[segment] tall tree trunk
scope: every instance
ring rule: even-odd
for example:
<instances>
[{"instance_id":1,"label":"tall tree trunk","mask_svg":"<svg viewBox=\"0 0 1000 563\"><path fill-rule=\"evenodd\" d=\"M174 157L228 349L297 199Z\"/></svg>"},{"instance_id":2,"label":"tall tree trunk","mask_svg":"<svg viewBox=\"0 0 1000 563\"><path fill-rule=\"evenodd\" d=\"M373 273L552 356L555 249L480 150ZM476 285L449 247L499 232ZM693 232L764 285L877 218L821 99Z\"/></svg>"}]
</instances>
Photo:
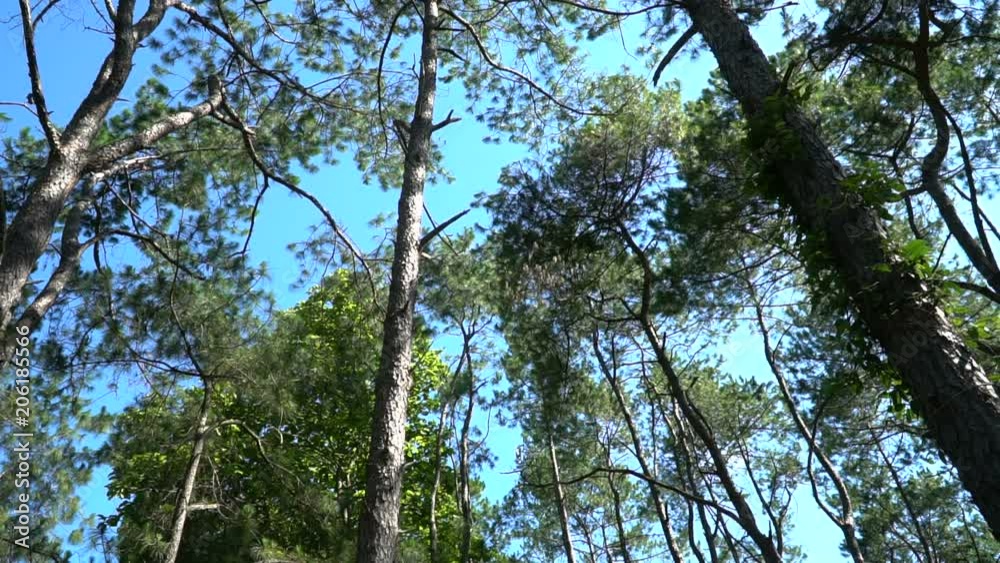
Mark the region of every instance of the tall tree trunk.
<instances>
[{"instance_id":1,"label":"tall tree trunk","mask_svg":"<svg viewBox=\"0 0 1000 563\"><path fill-rule=\"evenodd\" d=\"M383 328L383 343L375 390L375 402L366 480L364 512L361 519L357 563L393 563L397 549L408 396L412 384L411 363L413 322L420 254L421 226L424 186L430 154L436 89L437 62L436 31L438 19L438 5L436 0L425 0L419 84L413 119L410 124L405 159L386 317Z\"/></svg>"},{"instance_id":2,"label":"tall tree trunk","mask_svg":"<svg viewBox=\"0 0 1000 563\"><path fill-rule=\"evenodd\" d=\"M179 552L185 524L188 514L200 464L204 451L210 411L213 386L209 380L203 378L203 398L200 408L193 443L192 451L181 488L178 494L172 518L171 536L163 563L174 563Z\"/></svg>"},{"instance_id":3,"label":"tall tree trunk","mask_svg":"<svg viewBox=\"0 0 1000 563\"><path fill-rule=\"evenodd\" d=\"M576 563L575 555L573 547L569 521L561 480L556 450L553 438L551 434L548 435L548 445L553 481L558 513L560 522L563 546L567 559L567 563Z\"/></svg>"},{"instance_id":4,"label":"tall tree trunk","mask_svg":"<svg viewBox=\"0 0 1000 563\"><path fill-rule=\"evenodd\" d=\"M464 414L459 445L459 498L462 516L462 533L460 549L460 563L469 563L471 551L473 521L470 476L470 441L471 425L474 406L476 389L472 367L471 355L466 363L469 374L469 389L467 399L468 403Z\"/></svg>"},{"instance_id":5,"label":"tall tree trunk","mask_svg":"<svg viewBox=\"0 0 1000 563\"><path fill-rule=\"evenodd\" d=\"M618 378L614 372L615 364L609 365L600 349L598 334L596 329L592 335L592 345L601 371L612 390L617 404L627 426L633 446L633 452L642 472L652 478L657 477L648 460L637 428ZM653 481L647 481L648 492L651 503L655 511L674 563L682 563L683 559L672 530L667 510L659 491ZM612 362L617 362L613 353Z\"/></svg>"},{"instance_id":6,"label":"tall tree trunk","mask_svg":"<svg viewBox=\"0 0 1000 563\"><path fill-rule=\"evenodd\" d=\"M947 455L996 537L1000 537L1000 421L1000 396L938 305L926 283L890 249L888 237L874 209L843 188L844 172L813 126L798 109L789 106L781 117L802 150L767 156L781 180L781 191L806 234L824 242L851 296L852 304L874 338L878 340L912 395L914 408L922 415L938 447ZM688 14L717 59L723 77L749 118L763 116L767 99L780 93L780 82L767 59L727 0L692 0L684 3Z\"/></svg>"}]
</instances>

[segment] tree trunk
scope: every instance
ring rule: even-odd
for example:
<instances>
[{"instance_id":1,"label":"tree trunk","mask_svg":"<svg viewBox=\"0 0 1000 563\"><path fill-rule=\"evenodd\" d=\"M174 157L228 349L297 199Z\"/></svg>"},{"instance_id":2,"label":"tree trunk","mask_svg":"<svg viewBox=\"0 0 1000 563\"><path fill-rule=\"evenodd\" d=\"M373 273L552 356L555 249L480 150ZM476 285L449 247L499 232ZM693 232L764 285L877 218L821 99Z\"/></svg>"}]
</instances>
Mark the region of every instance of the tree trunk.
<instances>
[{"instance_id":1,"label":"tree trunk","mask_svg":"<svg viewBox=\"0 0 1000 563\"><path fill-rule=\"evenodd\" d=\"M636 425L618 379L614 372L614 365L609 365L600 349L597 330L592 334L592 345L601 371L612 390L621 413L628 429L633 446L633 451L643 473L654 479L657 477L652 469L648 460ZM656 513L669 550L674 563L682 563L683 559L672 530L667 510L659 491L653 481L647 481L649 499ZM616 361L613 355L612 362Z\"/></svg>"},{"instance_id":2,"label":"tree trunk","mask_svg":"<svg viewBox=\"0 0 1000 563\"><path fill-rule=\"evenodd\" d=\"M781 189L796 218L808 236L824 241L858 314L883 349L913 396L913 406L923 417L937 445L953 463L965 488L970 492L996 537L1000 537L1000 410L1000 396L936 302L927 284L918 278L914 270L891 251L888 237L874 209L843 188L844 171L811 124L797 108L786 108L783 118L802 150L799 156L788 150L769 159L781 180ZM687 12L717 59L722 75L749 118L763 115L766 99L780 92L779 80L767 59L727 0L700 0L686 2Z\"/></svg>"},{"instance_id":3,"label":"tree trunk","mask_svg":"<svg viewBox=\"0 0 1000 563\"><path fill-rule=\"evenodd\" d=\"M548 445L550 460L552 468L552 473L558 513L560 522L563 546L567 559L567 563L576 563L575 555L572 543L568 514L565 503L555 445L551 433L548 437Z\"/></svg>"},{"instance_id":4,"label":"tree trunk","mask_svg":"<svg viewBox=\"0 0 1000 563\"><path fill-rule=\"evenodd\" d=\"M441 476L443 465L442 452L445 427L452 403L450 399L442 403L437 433L435 447L434 475L432 487L430 494L430 559L431 563L441 563L437 523L437 500L440 487Z\"/></svg>"},{"instance_id":5,"label":"tree trunk","mask_svg":"<svg viewBox=\"0 0 1000 563\"><path fill-rule=\"evenodd\" d=\"M470 379L469 381L468 402L464 415L460 439L459 462L459 499L462 516L462 532L460 550L460 563L469 563L471 550L473 521L470 476L470 436L476 389L473 374L471 356L469 356L467 364Z\"/></svg>"},{"instance_id":6,"label":"tree trunk","mask_svg":"<svg viewBox=\"0 0 1000 563\"><path fill-rule=\"evenodd\" d=\"M831 460L817 442L813 433L798 410L786 379L771 344L770 331L765 321L763 305L757 294L752 280L748 277L745 281L749 296L754 305L756 321L763 341L765 358L777 383L780 395L800 435L807 444L811 453L817 457L824 471L835 487L841 510L839 516L833 513L831 509L821 497L818 484L811 467L811 455L807 465L807 470L814 499L823 512L840 528L844 537L845 547L855 563L865 563L856 532L853 503L845 482Z\"/></svg>"},{"instance_id":7,"label":"tree trunk","mask_svg":"<svg viewBox=\"0 0 1000 563\"><path fill-rule=\"evenodd\" d=\"M200 408L193 443L192 452L181 489L178 495L172 519L172 528L164 563L174 563L178 555L191 500L196 482L199 467L205 447L213 386L209 381L203 379L203 399Z\"/></svg>"},{"instance_id":8,"label":"tree trunk","mask_svg":"<svg viewBox=\"0 0 1000 563\"><path fill-rule=\"evenodd\" d=\"M658 364L666 378L670 393L683 416L712 459L717 477L734 509L739 523L759 549L763 560L768 563L781 563L781 553L770 535L765 535L758 525L752 509L745 496L738 486L729 468L727 456L723 453L708 422L690 398L668 354L653 322L651 309L654 272L649 257L624 225L620 224L619 229L625 245L640 266L643 275L640 310L634 314L634 319L641 328Z\"/></svg>"},{"instance_id":9,"label":"tree trunk","mask_svg":"<svg viewBox=\"0 0 1000 563\"><path fill-rule=\"evenodd\" d=\"M402 188L398 208L398 217L387 309L383 330L383 345L375 388L375 402L365 490L365 504L359 530L358 563L393 563L397 548L408 397L412 382L411 363L413 322L420 254L420 242L424 184L430 155L437 68L436 30L438 18L437 0L425 0L419 85L414 114L405 143L406 151Z\"/></svg>"}]
</instances>

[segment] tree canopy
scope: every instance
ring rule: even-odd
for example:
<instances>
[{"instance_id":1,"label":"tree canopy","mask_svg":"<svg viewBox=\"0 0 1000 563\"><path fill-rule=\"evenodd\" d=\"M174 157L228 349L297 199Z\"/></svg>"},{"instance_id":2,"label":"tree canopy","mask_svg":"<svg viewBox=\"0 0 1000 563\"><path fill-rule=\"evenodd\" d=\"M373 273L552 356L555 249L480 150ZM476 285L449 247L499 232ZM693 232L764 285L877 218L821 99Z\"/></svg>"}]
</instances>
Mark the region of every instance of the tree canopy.
<instances>
[{"instance_id":1,"label":"tree canopy","mask_svg":"<svg viewBox=\"0 0 1000 563\"><path fill-rule=\"evenodd\" d=\"M1000 35L1000 2L935 0L781 1L737 0L424 0L409 3L228 0L21 0L9 7L10 27L18 30L16 93L4 87L0 120L0 363L6 375L2 552L8 561L318 561L371 563L800 561L815 557L872 562L994 562L1000 555L1000 271L996 255L1000 104L995 52ZM89 75L78 85L58 77L77 66ZM674 69L710 69L706 83ZM840 554L818 552L831 537ZM303 204L292 211L278 191ZM259 259L282 254L276 269Z\"/></svg>"}]
</instances>

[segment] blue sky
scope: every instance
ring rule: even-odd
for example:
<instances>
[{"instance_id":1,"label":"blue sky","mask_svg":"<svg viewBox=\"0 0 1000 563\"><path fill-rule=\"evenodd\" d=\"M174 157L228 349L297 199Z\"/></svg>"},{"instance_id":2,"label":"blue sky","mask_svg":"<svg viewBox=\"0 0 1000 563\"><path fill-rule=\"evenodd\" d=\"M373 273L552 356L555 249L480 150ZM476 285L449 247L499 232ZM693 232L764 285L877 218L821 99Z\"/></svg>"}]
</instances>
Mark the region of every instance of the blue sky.
<instances>
[{"instance_id":1,"label":"blue sky","mask_svg":"<svg viewBox=\"0 0 1000 563\"><path fill-rule=\"evenodd\" d=\"M105 36L86 31L86 26L101 27L86 2L67 3L64 18L55 13L38 33L39 59L54 120L64 124L93 79L100 59L111 45ZM426 195L428 208L438 222L468 207L477 192L494 190L500 170L505 165L529 155L524 147L509 144L493 145L480 142L489 132L470 117L441 131L436 138L444 155L444 165L456 179L453 183L428 186ZM282 307L289 307L304 297L304 291L290 288L301 268L286 249L287 245L308 238L308 227L321 221L309 203L276 187L268 192L258 220L251 250L254 260L268 263L272 274L271 287ZM349 157L343 165L325 168L317 174L303 176L302 186L321 199L363 249L371 249L384 233L372 229L368 223L375 215L395 212L398 191L363 185ZM788 541L804 546L811 562L840 561L838 531L817 511L808 495L796 496L797 530ZM4 40L0 46L0 68L7 69L7 78L0 86L0 100L22 101L30 89L26 77L20 30L15 20L4 28ZM707 351L724 357L724 368L733 373L770 379L758 340L742 329L730 341ZM623 56L622 45L632 53L640 46L637 28L626 28L622 36L609 37L588 46L588 65L599 71L613 71L625 64L649 77L643 60ZM518 439L516 431L492 425L488 446L501 458L495 469L483 474L488 498L499 500L516 479L510 472ZM685 53L668 68L666 80L679 79L684 100L698 96L716 62L709 55L693 60ZM110 513L115 505L105 497L106 470L83 491L85 512ZM754 33L768 54L776 52L784 44L776 16ZM442 85L438 100L439 116L454 108L458 115L467 104L459 87ZM136 70L124 92L128 98L145 79L153 56L147 50L137 58ZM33 117L14 106L0 108L16 121L5 126L8 134L23 125L34 126ZM121 408L138 389L113 394L96 394L112 411ZM452 228L454 231L487 220L482 214L471 213ZM487 422L481 412L477 422L484 428ZM793 15L801 14L807 8L793 7Z\"/></svg>"}]
</instances>

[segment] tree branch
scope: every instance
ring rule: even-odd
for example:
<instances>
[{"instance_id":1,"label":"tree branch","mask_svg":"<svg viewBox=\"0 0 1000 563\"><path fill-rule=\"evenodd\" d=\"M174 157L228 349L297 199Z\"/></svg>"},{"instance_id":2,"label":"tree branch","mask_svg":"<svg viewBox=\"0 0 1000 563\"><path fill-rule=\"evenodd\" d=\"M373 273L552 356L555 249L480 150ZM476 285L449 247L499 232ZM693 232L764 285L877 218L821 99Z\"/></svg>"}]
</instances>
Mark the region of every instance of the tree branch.
<instances>
[{"instance_id":1,"label":"tree branch","mask_svg":"<svg viewBox=\"0 0 1000 563\"><path fill-rule=\"evenodd\" d=\"M481 37L472 24L450 9L442 6L439 10L453 19L469 32L481 55L488 65L499 71L513 75L560 108L579 115L597 116L605 114L599 112L582 110L569 105L561 100L523 73L513 68L504 65L495 60L484 44Z\"/></svg>"},{"instance_id":2,"label":"tree branch","mask_svg":"<svg viewBox=\"0 0 1000 563\"><path fill-rule=\"evenodd\" d=\"M29 100L37 110L37 117L51 151L55 153L60 153L60 136L50 118L42 86L42 81L38 65L37 56L34 40L34 26L32 22L30 0L19 0L23 35L25 46L25 51L32 90Z\"/></svg>"},{"instance_id":3,"label":"tree branch","mask_svg":"<svg viewBox=\"0 0 1000 563\"><path fill-rule=\"evenodd\" d=\"M697 28L692 24L676 41L661 60L656 69L653 76L653 84L656 86L660 78L661 74L675 57L692 38L697 35Z\"/></svg>"},{"instance_id":4,"label":"tree branch","mask_svg":"<svg viewBox=\"0 0 1000 563\"><path fill-rule=\"evenodd\" d=\"M364 256L347 234L341 228L330 212L315 196L300 187L294 182L274 172L262 159L256 149L254 138L254 133L240 118L223 98L220 105L228 118L234 122L230 124L241 132L249 156L254 164L265 177L285 187L292 192L309 201L321 214L335 235L361 265L368 277L374 297L376 290L373 275Z\"/></svg>"},{"instance_id":5,"label":"tree branch","mask_svg":"<svg viewBox=\"0 0 1000 563\"><path fill-rule=\"evenodd\" d=\"M209 115L218 108L222 101L222 92L220 88L212 87L209 93L209 99L189 109L180 111L163 118L145 129L125 138L96 149L85 165L84 172L93 174L100 172L112 165L115 161L149 146L160 139L188 125L201 118Z\"/></svg>"},{"instance_id":6,"label":"tree branch","mask_svg":"<svg viewBox=\"0 0 1000 563\"><path fill-rule=\"evenodd\" d=\"M471 209L467 209L458 213L435 227L421 238L419 242L419 249L423 250L429 243L445 229L468 213Z\"/></svg>"},{"instance_id":7,"label":"tree branch","mask_svg":"<svg viewBox=\"0 0 1000 563\"><path fill-rule=\"evenodd\" d=\"M77 271L83 254L97 239L93 238L82 244L78 239L80 230L83 211L89 204L85 202L80 202L70 209L63 228L60 249L60 261L43 289L21 315L17 325L28 326L31 331L35 330L44 316L56 301Z\"/></svg>"}]
</instances>

